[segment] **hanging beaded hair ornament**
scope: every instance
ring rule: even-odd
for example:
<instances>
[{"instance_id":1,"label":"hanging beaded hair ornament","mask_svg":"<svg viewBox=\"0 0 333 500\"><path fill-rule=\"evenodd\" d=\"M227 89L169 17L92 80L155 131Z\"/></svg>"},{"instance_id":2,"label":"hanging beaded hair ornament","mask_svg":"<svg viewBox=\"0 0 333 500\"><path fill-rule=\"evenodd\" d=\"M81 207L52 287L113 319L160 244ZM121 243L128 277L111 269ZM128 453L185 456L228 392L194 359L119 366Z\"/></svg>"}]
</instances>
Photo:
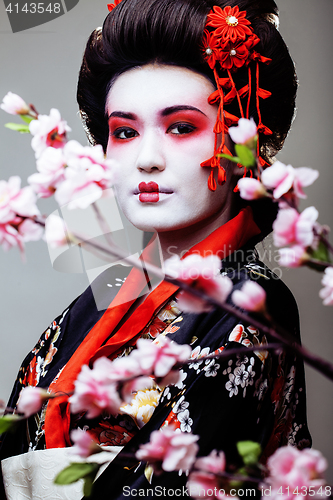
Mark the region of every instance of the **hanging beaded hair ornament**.
<instances>
[{"instance_id":1,"label":"hanging beaded hair ornament","mask_svg":"<svg viewBox=\"0 0 333 500\"><path fill-rule=\"evenodd\" d=\"M203 37L203 45L204 57L214 74L217 90L210 95L207 101L211 104L218 104L217 120L214 127L215 139L214 156L200 164L204 167L211 167L208 183L209 190L216 191L216 182L214 178L214 169L218 167L218 184L222 185L226 179L225 169L220 165L220 153L231 155L225 143L225 136L228 132L229 127L238 123L239 118L227 112L224 107L237 98L241 118L249 118L249 112L252 90L252 79L250 63L254 62L256 66L255 81L255 88L256 106L258 117L258 131L266 135L271 135L272 131L262 123L259 102L260 98L267 99L272 93L259 87L259 63L269 64L271 60L263 56L253 49L261 41L252 29L250 21L246 17L246 11L240 11L238 6L232 7L228 6L223 9L218 6L214 6L208 15ZM248 84L238 90L231 74L244 66L248 66ZM268 164L260 155L259 139L257 145L257 151L259 162L262 167ZM245 114L242 99L246 107Z\"/></svg>"}]
</instances>

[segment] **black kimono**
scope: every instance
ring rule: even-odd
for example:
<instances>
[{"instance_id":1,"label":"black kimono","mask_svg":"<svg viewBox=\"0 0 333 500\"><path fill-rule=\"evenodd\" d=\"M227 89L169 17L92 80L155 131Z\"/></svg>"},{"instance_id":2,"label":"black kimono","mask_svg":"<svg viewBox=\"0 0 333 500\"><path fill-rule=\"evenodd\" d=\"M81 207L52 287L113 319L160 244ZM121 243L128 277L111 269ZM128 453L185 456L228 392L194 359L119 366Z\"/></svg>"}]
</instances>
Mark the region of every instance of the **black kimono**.
<instances>
[{"instance_id":1,"label":"black kimono","mask_svg":"<svg viewBox=\"0 0 333 500\"><path fill-rule=\"evenodd\" d=\"M146 491L149 498L154 493L158 498L163 488L185 488L187 479L186 474L168 473L153 477L151 486L144 475L145 464L131 463L125 469L123 455L136 452L140 444L147 442L152 431L171 423L182 431L199 435L199 455L208 455L213 449L225 451L228 464L240 464L236 446L237 441L250 440L259 442L263 451L262 462L279 447L288 444L302 448L312 445L306 421L304 370L302 360L284 351L259 350L224 358L201 361L200 356L224 350L264 344L272 341L248 323L240 323L237 318L217 308L208 313L196 314L180 313L173 296L151 320L142 333L144 337L153 339L157 334L163 334L180 344L191 344L193 362L181 369L181 380L174 386L166 387L155 402L152 415L146 424L130 414L88 420L83 416L74 416L71 423L72 428L88 425L94 436L101 444L124 445L123 449L95 483L92 499L118 499L129 497L131 489ZM104 312L97 309L94 297L98 294L102 297L106 308L116 294L131 269L115 265L106 271L49 326L22 365L8 405L14 408L22 386L31 385L47 388ZM240 253L248 257L243 261L237 252L223 262L222 272L231 278L235 289L240 289L246 280L256 280L267 292L267 309L275 320L298 339L299 329L297 306L291 293L281 280L256 258L255 251L249 251ZM45 445L43 422L44 409L39 415L22 424L16 433L3 435L1 443L1 459L33 450L42 449ZM179 489L185 498L187 493Z\"/></svg>"}]
</instances>

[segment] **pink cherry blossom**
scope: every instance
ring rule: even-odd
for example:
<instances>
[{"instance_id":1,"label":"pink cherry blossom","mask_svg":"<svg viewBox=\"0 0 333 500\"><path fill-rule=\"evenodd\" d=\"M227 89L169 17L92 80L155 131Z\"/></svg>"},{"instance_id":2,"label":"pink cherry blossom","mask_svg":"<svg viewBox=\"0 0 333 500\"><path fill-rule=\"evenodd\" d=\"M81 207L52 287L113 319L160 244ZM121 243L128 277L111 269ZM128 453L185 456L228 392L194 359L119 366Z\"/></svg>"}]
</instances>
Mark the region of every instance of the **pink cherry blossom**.
<instances>
[{"instance_id":1,"label":"pink cherry blossom","mask_svg":"<svg viewBox=\"0 0 333 500\"><path fill-rule=\"evenodd\" d=\"M307 497L319 498L316 493L320 486L327 484L323 478L323 474L327 467L327 461L319 451L311 449L305 449L301 451L291 446L286 446L278 449L268 460L267 465L269 472L269 477L265 480L272 488L271 498L276 499L280 498L279 492L283 491L284 497L288 499L294 498L293 491L297 488L302 492L305 488L310 494L309 487L313 488L313 495L303 495Z\"/></svg>"},{"instance_id":2,"label":"pink cherry blossom","mask_svg":"<svg viewBox=\"0 0 333 500\"><path fill-rule=\"evenodd\" d=\"M313 207L308 207L300 214L294 208L286 208L279 210L277 217L273 224L273 234L274 244L277 246L283 246L289 244L297 244L306 247L310 246L314 240L314 234L313 230L318 216L318 211Z\"/></svg>"},{"instance_id":3,"label":"pink cherry blossom","mask_svg":"<svg viewBox=\"0 0 333 500\"><path fill-rule=\"evenodd\" d=\"M233 142L237 144L245 144L251 142L256 137L257 133L257 127L252 117L250 120L245 118L240 118L238 122L238 126L229 128L229 134Z\"/></svg>"},{"instance_id":4,"label":"pink cherry blossom","mask_svg":"<svg viewBox=\"0 0 333 500\"><path fill-rule=\"evenodd\" d=\"M50 395L47 391L38 387L26 386L28 387L23 388L20 394L18 403L17 407L17 411L24 414L27 418L36 413L40 410L44 402L49 399Z\"/></svg>"},{"instance_id":5,"label":"pink cherry blossom","mask_svg":"<svg viewBox=\"0 0 333 500\"><path fill-rule=\"evenodd\" d=\"M152 432L148 443L141 445L135 456L140 460L145 460L153 467L156 472L165 471L173 471L180 470L185 471L190 469L194 463L196 454L198 450L198 446L196 442L200 437L188 433L184 433L168 428L164 428L157 431Z\"/></svg>"},{"instance_id":6,"label":"pink cherry blossom","mask_svg":"<svg viewBox=\"0 0 333 500\"><path fill-rule=\"evenodd\" d=\"M147 376L142 376L142 370L138 361L133 355L135 351L133 351L127 356L118 358L113 361L111 370L108 372L107 376L109 381L118 384L118 389L124 402L130 402L134 393L140 390L150 388L154 385L153 379Z\"/></svg>"},{"instance_id":7,"label":"pink cherry blossom","mask_svg":"<svg viewBox=\"0 0 333 500\"><path fill-rule=\"evenodd\" d=\"M117 358L113 361L107 374L108 380L115 382L127 380L137 376L142 375L141 367L140 366L139 361L133 357L134 350L128 356Z\"/></svg>"},{"instance_id":8,"label":"pink cherry blossom","mask_svg":"<svg viewBox=\"0 0 333 500\"><path fill-rule=\"evenodd\" d=\"M143 376L132 379L124 382L120 382L118 388L120 394L122 399L127 403L131 402L133 398L133 394L146 389L150 389L154 387L154 383L153 379L147 376L143 377ZM170 383L166 385L171 385Z\"/></svg>"},{"instance_id":9,"label":"pink cherry blossom","mask_svg":"<svg viewBox=\"0 0 333 500\"><path fill-rule=\"evenodd\" d=\"M32 241L36 241L42 238L44 231L43 227L39 224L30 219L25 219L18 227L18 232L22 238L22 241L25 242Z\"/></svg>"},{"instance_id":10,"label":"pink cherry blossom","mask_svg":"<svg viewBox=\"0 0 333 500\"><path fill-rule=\"evenodd\" d=\"M273 190L273 198L278 199L293 189L295 195L300 198L307 198L302 188L312 184L319 176L319 171L306 167L294 168L290 165L287 166L277 160L273 165L267 168L262 174L261 179L265 187Z\"/></svg>"},{"instance_id":11,"label":"pink cherry blossom","mask_svg":"<svg viewBox=\"0 0 333 500\"><path fill-rule=\"evenodd\" d=\"M81 208L85 208L100 198L101 198L105 189L110 188L113 182L113 172L112 174L113 161L105 159L103 149L101 145L92 146L83 146L76 141L69 141L64 148L63 154L66 161L67 167L64 172L64 179L57 187L55 195L56 201L62 206L68 204L68 209Z\"/></svg>"},{"instance_id":12,"label":"pink cherry blossom","mask_svg":"<svg viewBox=\"0 0 333 500\"><path fill-rule=\"evenodd\" d=\"M58 216L52 214L45 220L45 239L48 245L52 248L60 247L69 243L70 237L67 227L63 219Z\"/></svg>"},{"instance_id":13,"label":"pink cherry blossom","mask_svg":"<svg viewBox=\"0 0 333 500\"><path fill-rule=\"evenodd\" d=\"M171 341L166 337L160 336L157 340L153 342L147 339L139 339L137 342L137 349L132 351L129 357L134 358L138 363L143 374L152 375L158 378L165 377L177 363L182 363L188 360L192 352L190 346L186 344L181 345Z\"/></svg>"},{"instance_id":14,"label":"pink cherry blossom","mask_svg":"<svg viewBox=\"0 0 333 500\"><path fill-rule=\"evenodd\" d=\"M12 197L9 203L10 207L14 212L20 216L27 217L32 217L40 215L40 212L36 204L37 200L35 194L30 186L26 186L19 190L16 196Z\"/></svg>"},{"instance_id":15,"label":"pink cherry blossom","mask_svg":"<svg viewBox=\"0 0 333 500\"><path fill-rule=\"evenodd\" d=\"M223 451L216 452L218 450L214 450L207 456L198 458L195 463L195 468L203 471L212 473L216 474L225 470L226 462L225 456Z\"/></svg>"},{"instance_id":16,"label":"pink cherry blossom","mask_svg":"<svg viewBox=\"0 0 333 500\"><path fill-rule=\"evenodd\" d=\"M197 254L193 254L183 259L181 259L176 255L166 261L164 267L166 274L183 281L187 283L191 283L201 278L207 279L208 280L218 275L221 268L221 261L215 254L208 257L202 257Z\"/></svg>"},{"instance_id":17,"label":"pink cherry blossom","mask_svg":"<svg viewBox=\"0 0 333 500\"><path fill-rule=\"evenodd\" d=\"M6 252L13 247L19 246L20 250L23 252L24 247L23 246L23 242L22 238L20 234L16 228L9 224L0 224L0 244Z\"/></svg>"},{"instance_id":18,"label":"pink cherry blossom","mask_svg":"<svg viewBox=\"0 0 333 500\"><path fill-rule=\"evenodd\" d=\"M0 181L0 243L6 251L17 245L23 253L23 243L27 241L40 239L43 233L42 228L31 220L24 220L24 217L34 217L40 214L36 204L36 196L30 186L28 186L21 189L21 180L17 175L9 178L8 182L4 181Z\"/></svg>"},{"instance_id":19,"label":"pink cherry blossom","mask_svg":"<svg viewBox=\"0 0 333 500\"><path fill-rule=\"evenodd\" d=\"M324 305L333 305L333 267L327 267L325 270L324 275L321 282L324 287L320 290L319 294L322 299L324 299L323 302Z\"/></svg>"},{"instance_id":20,"label":"pink cherry blossom","mask_svg":"<svg viewBox=\"0 0 333 500\"><path fill-rule=\"evenodd\" d=\"M71 439L74 444L70 449L70 453L78 455L82 457L82 458L86 458L91 455L102 451L102 448L92 439L87 431L78 428L71 431L71 436L70 434Z\"/></svg>"},{"instance_id":21,"label":"pink cherry blossom","mask_svg":"<svg viewBox=\"0 0 333 500\"><path fill-rule=\"evenodd\" d=\"M187 284L191 285L196 289L217 300L223 302L226 300L232 289L232 281L227 277L220 275L221 261L215 254L207 257L202 257L196 254L192 254L184 259L181 259L176 255L166 261L164 271L169 275L182 281ZM185 291L182 291L177 295L178 307L185 312L193 312L198 313L211 310L212 306L204 300Z\"/></svg>"},{"instance_id":22,"label":"pink cherry blossom","mask_svg":"<svg viewBox=\"0 0 333 500\"><path fill-rule=\"evenodd\" d=\"M15 221L20 222L16 220L17 216L30 217L39 215L40 213L36 205L36 197L32 189L28 186L21 189L21 179L17 176L11 176L7 182L3 180L0 181L0 223L5 223Z\"/></svg>"},{"instance_id":23,"label":"pink cherry blossom","mask_svg":"<svg viewBox=\"0 0 333 500\"><path fill-rule=\"evenodd\" d=\"M261 182L258 179L245 177L239 180L237 184L241 198L248 200L252 200L261 198L267 196L267 192L265 188Z\"/></svg>"},{"instance_id":24,"label":"pink cherry blossom","mask_svg":"<svg viewBox=\"0 0 333 500\"><path fill-rule=\"evenodd\" d=\"M204 500L214 499L221 500L229 500L232 498L239 500L238 496L234 495L230 498L230 495L226 494L225 489L221 487L216 476L210 473L199 471L195 471L190 474L189 479L187 485L189 495L193 498L197 500L203 499Z\"/></svg>"},{"instance_id":25,"label":"pink cherry blossom","mask_svg":"<svg viewBox=\"0 0 333 500\"><path fill-rule=\"evenodd\" d=\"M194 471L190 473L189 479L187 485L190 496L196 499L200 499L201 498L206 499L210 498L222 500L226 500L228 498L220 484L219 479L217 475L225 470L226 461L224 453L222 451L218 452L214 450L206 457L201 457L197 459L194 465Z\"/></svg>"},{"instance_id":26,"label":"pink cherry blossom","mask_svg":"<svg viewBox=\"0 0 333 500\"><path fill-rule=\"evenodd\" d=\"M14 218L15 219L6 224L0 224L0 244L6 252L7 251L14 247L18 246L21 252L22 257L24 261L24 243L30 241L36 241L42 238L44 230L42 226L29 219Z\"/></svg>"},{"instance_id":27,"label":"pink cherry blossom","mask_svg":"<svg viewBox=\"0 0 333 500\"><path fill-rule=\"evenodd\" d=\"M65 178L65 173L66 161L62 149L56 149L53 147L47 147L42 153L37 162L37 172L28 177L28 182L39 196L44 198L52 196L59 185Z\"/></svg>"},{"instance_id":28,"label":"pink cherry blossom","mask_svg":"<svg viewBox=\"0 0 333 500\"><path fill-rule=\"evenodd\" d=\"M87 411L87 418L95 418L104 411L116 415L119 411L122 402L118 394L116 384L108 380L108 373L112 372L112 362L106 358L103 357L96 360L91 370L87 365L83 365L82 369L75 382L75 388L74 393L69 400L71 404L71 409L72 413L78 413L83 411Z\"/></svg>"},{"instance_id":29,"label":"pink cherry blossom","mask_svg":"<svg viewBox=\"0 0 333 500\"><path fill-rule=\"evenodd\" d=\"M307 253L303 246L299 245L293 245L292 247L279 249L279 265L286 267L290 267L292 268L301 266L308 261L310 257Z\"/></svg>"},{"instance_id":30,"label":"pink cherry blossom","mask_svg":"<svg viewBox=\"0 0 333 500\"><path fill-rule=\"evenodd\" d=\"M29 113L30 112L30 108L29 107L21 97L14 93L10 92L8 92L4 98L2 103L0 106L1 109L10 114L17 115L24 115Z\"/></svg>"},{"instance_id":31,"label":"pink cherry blossom","mask_svg":"<svg viewBox=\"0 0 333 500\"><path fill-rule=\"evenodd\" d=\"M53 108L50 111L50 115L38 115L37 119L32 121L29 125L30 132L34 136L31 143L32 148L35 152L36 158L39 158L44 150L48 147L59 148L63 148L67 140L66 133L72 130L68 127L66 122L61 117L60 113L57 109Z\"/></svg>"},{"instance_id":32,"label":"pink cherry blossom","mask_svg":"<svg viewBox=\"0 0 333 500\"><path fill-rule=\"evenodd\" d=\"M265 312L266 294L265 290L257 283L248 279L243 286L241 290L237 290L233 292L232 296L232 300L235 305L246 310L256 312Z\"/></svg>"}]
</instances>

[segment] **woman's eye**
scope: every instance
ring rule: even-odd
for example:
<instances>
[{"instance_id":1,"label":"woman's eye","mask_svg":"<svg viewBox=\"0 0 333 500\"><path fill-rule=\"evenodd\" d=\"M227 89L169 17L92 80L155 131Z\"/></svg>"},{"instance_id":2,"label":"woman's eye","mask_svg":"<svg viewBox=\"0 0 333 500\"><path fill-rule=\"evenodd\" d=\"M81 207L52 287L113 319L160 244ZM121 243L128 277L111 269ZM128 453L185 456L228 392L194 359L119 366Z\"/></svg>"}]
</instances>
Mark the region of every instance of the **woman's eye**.
<instances>
[{"instance_id":1,"label":"woman's eye","mask_svg":"<svg viewBox=\"0 0 333 500\"><path fill-rule=\"evenodd\" d=\"M189 124L183 123L179 124L175 124L169 127L170 128L166 131L169 133L176 135L183 135L192 133L196 128L195 126Z\"/></svg>"},{"instance_id":2,"label":"woman's eye","mask_svg":"<svg viewBox=\"0 0 333 500\"><path fill-rule=\"evenodd\" d=\"M134 137L138 136L138 132L135 130L131 128L119 128L121 129L116 129L112 134L113 137L117 139L123 140L130 139Z\"/></svg>"}]
</instances>

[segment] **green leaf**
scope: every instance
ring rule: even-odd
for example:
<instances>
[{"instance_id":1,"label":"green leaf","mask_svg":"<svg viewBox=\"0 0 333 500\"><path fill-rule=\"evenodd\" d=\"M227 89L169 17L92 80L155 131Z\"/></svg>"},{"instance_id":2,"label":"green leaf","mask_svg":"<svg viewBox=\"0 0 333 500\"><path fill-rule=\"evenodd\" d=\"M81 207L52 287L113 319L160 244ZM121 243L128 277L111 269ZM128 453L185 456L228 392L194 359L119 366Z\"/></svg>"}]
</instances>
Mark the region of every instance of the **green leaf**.
<instances>
[{"instance_id":1,"label":"green leaf","mask_svg":"<svg viewBox=\"0 0 333 500\"><path fill-rule=\"evenodd\" d=\"M19 416L15 415L6 415L0 418L0 435L8 431L13 431L16 425L19 420L22 420Z\"/></svg>"},{"instance_id":2,"label":"green leaf","mask_svg":"<svg viewBox=\"0 0 333 500\"><path fill-rule=\"evenodd\" d=\"M253 465L257 464L259 458L261 453L261 448L260 444L252 441L242 441L237 443L237 448L238 452L241 456L245 465Z\"/></svg>"},{"instance_id":3,"label":"green leaf","mask_svg":"<svg viewBox=\"0 0 333 500\"><path fill-rule=\"evenodd\" d=\"M84 480L83 492L85 497L90 497L90 496L92 492L93 484L94 478L95 480L96 473L94 474L88 475Z\"/></svg>"},{"instance_id":4,"label":"green leaf","mask_svg":"<svg viewBox=\"0 0 333 500\"><path fill-rule=\"evenodd\" d=\"M60 472L54 480L54 484L60 484L64 485L73 483L88 476L93 476L93 479L101 466L97 463L77 462L71 464Z\"/></svg>"},{"instance_id":5,"label":"green leaf","mask_svg":"<svg viewBox=\"0 0 333 500\"><path fill-rule=\"evenodd\" d=\"M5 127L12 130L17 131L21 133L30 133L29 127L28 125L12 123L9 123L5 124Z\"/></svg>"},{"instance_id":6,"label":"green leaf","mask_svg":"<svg viewBox=\"0 0 333 500\"><path fill-rule=\"evenodd\" d=\"M239 161L243 166L248 168L256 165L256 161L255 157L252 152L247 146L240 144L235 144L235 149L236 153L238 156L240 161Z\"/></svg>"},{"instance_id":7,"label":"green leaf","mask_svg":"<svg viewBox=\"0 0 333 500\"><path fill-rule=\"evenodd\" d=\"M236 163L240 163L240 159L239 157L235 157L227 154L222 153L218 155L217 156L228 159L229 160Z\"/></svg>"},{"instance_id":8,"label":"green leaf","mask_svg":"<svg viewBox=\"0 0 333 500\"><path fill-rule=\"evenodd\" d=\"M29 124L31 124L29 123L35 119L29 115L20 115L23 121L24 121Z\"/></svg>"},{"instance_id":9,"label":"green leaf","mask_svg":"<svg viewBox=\"0 0 333 500\"><path fill-rule=\"evenodd\" d=\"M321 261L326 262L330 262L330 255L327 247L320 239L319 244L317 249L312 251L311 254L311 258Z\"/></svg>"}]
</instances>

